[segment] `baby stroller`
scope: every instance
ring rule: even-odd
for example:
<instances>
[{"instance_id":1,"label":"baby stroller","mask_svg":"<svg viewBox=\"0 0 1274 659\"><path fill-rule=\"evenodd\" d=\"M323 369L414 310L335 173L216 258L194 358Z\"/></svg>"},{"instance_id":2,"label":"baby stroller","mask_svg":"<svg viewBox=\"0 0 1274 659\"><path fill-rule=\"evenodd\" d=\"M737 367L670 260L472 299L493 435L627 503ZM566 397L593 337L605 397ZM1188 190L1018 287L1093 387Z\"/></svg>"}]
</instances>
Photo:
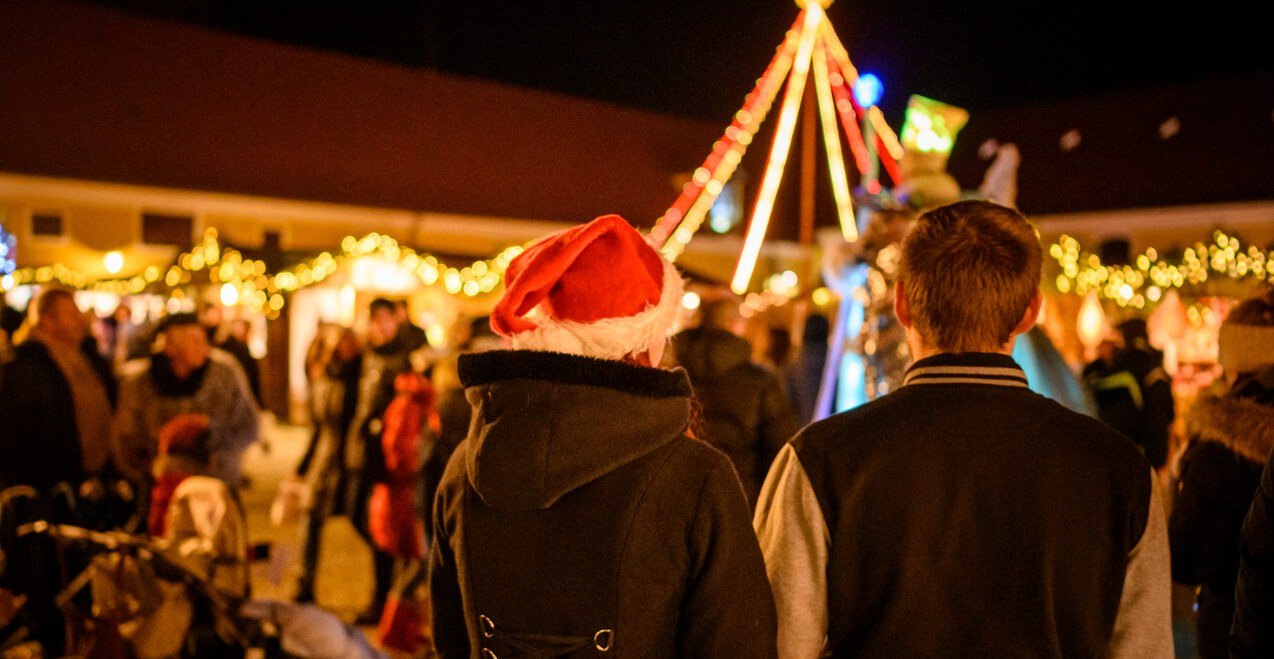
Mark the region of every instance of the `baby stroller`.
<instances>
[{"instance_id":1,"label":"baby stroller","mask_svg":"<svg viewBox=\"0 0 1274 659\"><path fill-rule=\"evenodd\" d=\"M54 602L65 615L68 634L67 651L84 656L154 658L185 657L377 657L360 633L321 610L285 603L249 602L249 561L245 518L237 500L224 482L195 475L179 484L168 507L167 529L163 538L97 531L39 520L17 525L12 534L15 542L51 540L59 554L73 551L88 556L88 567L66 582Z\"/></svg>"}]
</instances>

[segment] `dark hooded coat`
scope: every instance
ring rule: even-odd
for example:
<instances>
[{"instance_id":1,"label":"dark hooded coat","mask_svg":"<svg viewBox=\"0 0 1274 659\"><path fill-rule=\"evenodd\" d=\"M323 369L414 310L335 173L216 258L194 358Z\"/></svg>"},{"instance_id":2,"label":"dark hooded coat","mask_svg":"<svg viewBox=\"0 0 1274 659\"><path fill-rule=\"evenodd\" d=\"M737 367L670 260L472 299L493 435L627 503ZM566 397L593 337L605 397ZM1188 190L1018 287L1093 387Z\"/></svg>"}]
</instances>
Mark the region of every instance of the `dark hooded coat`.
<instances>
[{"instance_id":1,"label":"dark hooded coat","mask_svg":"<svg viewBox=\"0 0 1274 659\"><path fill-rule=\"evenodd\" d=\"M1244 523L1240 545L1240 565L1236 590L1234 619L1231 630L1230 649L1232 657L1265 657L1274 656L1274 585L1274 453L1272 453L1261 477L1261 483Z\"/></svg>"},{"instance_id":2,"label":"dark hooded coat","mask_svg":"<svg viewBox=\"0 0 1274 659\"><path fill-rule=\"evenodd\" d=\"M689 386L683 373L558 353L523 351L496 351L461 356L458 369L476 417L470 433L450 460L435 502L435 543L430 561L435 644L442 657L567 656L667 657L678 656L766 657L775 655L776 620L772 596L739 482L727 459L713 448L685 436L690 411Z\"/></svg>"},{"instance_id":3,"label":"dark hooded coat","mask_svg":"<svg viewBox=\"0 0 1274 659\"><path fill-rule=\"evenodd\" d=\"M1180 583L1201 585L1198 601L1199 651L1203 657L1228 657L1228 637L1234 612L1235 588L1239 566L1241 529L1259 485L1263 466L1274 448L1274 369L1261 375L1242 378L1227 390L1220 384L1201 395L1192 408L1186 424L1192 440L1181 460L1179 484L1169 522L1173 579Z\"/></svg>"},{"instance_id":4,"label":"dark hooded coat","mask_svg":"<svg viewBox=\"0 0 1274 659\"><path fill-rule=\"evenodd\" d=\"M750 504L754 507L762 484L776 455L799 428L790 402L777 376L765 368L751 361L751 347L746 341L725 330L714 328L695 328L678 333L671 341L677 363L686 370L698 402L703 439L726 454L735 466Z\"/></svg>"}]
</instances>

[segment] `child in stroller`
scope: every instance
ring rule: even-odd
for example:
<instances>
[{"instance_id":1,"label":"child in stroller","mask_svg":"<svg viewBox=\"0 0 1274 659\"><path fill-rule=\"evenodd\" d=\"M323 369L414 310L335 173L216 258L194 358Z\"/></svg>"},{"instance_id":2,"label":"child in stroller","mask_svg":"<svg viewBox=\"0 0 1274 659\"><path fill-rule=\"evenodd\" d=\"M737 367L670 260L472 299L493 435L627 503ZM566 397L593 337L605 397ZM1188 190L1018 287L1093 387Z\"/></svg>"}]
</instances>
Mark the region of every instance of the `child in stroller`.
<instances>
[{"instance_id":1,"label":"child in stroller","mask_svg":"<svg viewBox=\"0 0 1274 659\"><path fill-rule=\"evenodd\" d=\"M52 546L59 557L72 554L84 556L88 567L77 575L62 570L62 588L53 601L65 615L68 653L85 656L154 658L181 657L323 657L359 659L382 656L371 648L362 633L316 607L280 602L251 601L246 516L233 490L216 478L200 475L198 447L207 430L207 418L180 418L164 429L149 522L156 536L140 536L118 531L99 532L72 525L56 524L29 514L38 492L6 491L0 498L0 556L30 555L31 546ZM0 617L0 639L0 656L45 656L30 644L22 610L33 611L20 592L8 598L0 591ZM20 560L0 561L0 575L24 570ZM16 519L26 507L28 519Z\"/></svg>"}]
</instances>

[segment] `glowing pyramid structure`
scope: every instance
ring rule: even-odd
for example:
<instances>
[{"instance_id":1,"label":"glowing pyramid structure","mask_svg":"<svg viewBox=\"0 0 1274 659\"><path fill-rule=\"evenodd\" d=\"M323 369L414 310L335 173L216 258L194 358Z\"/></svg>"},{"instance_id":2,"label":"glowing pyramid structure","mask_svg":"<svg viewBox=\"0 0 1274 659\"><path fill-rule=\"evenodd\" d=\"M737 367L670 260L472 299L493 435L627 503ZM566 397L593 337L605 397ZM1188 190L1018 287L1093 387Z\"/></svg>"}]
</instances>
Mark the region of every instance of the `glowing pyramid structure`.
<instances>
[{"instance_id":1,"label":"glowing pyramid structure","mask_svg":"<svg viewBox=\"0 0 1274 659\"><path fill-rule=\"evenodd\" d=\"M672 261L679 256L703 222L716 199L740 163L745 152L768 113L786 78L786 82L775 134L731 286L740 295L748 289L767 228L790 149L806 82L812 70L833 192L843 237L852 243L858 236L840 134L842 130L869 193L879 193L879 181L874 178L876 156L895 184L901 181L899 162L904 149L876 106L862 107L851 93L859 75L823 10L832 2L797 2L803 8L776 54L703 164L695 172L679 197L651 229L647 239Z\"/></svg>"}]
</instances>

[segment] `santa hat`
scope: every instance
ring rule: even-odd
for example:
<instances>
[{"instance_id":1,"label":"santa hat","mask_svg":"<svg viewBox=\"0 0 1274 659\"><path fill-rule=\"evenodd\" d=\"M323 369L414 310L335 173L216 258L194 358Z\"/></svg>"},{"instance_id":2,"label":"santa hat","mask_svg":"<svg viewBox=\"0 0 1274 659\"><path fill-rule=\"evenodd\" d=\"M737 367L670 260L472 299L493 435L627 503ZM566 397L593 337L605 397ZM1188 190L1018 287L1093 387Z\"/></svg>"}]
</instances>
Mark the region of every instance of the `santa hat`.
<instances>
[{"instance_id":1,"label":"santa hat","mask_svg":"<svg viewBox=\"0 0 1274 659\"><path fill-rule=\"evenodd\" d=\"M646 350L653 342L665 340L677 316L684 284L673 266L661 257L622 217L607 214L583 225L551 234L533 243L510 263L505 273L506 291L491 313L491 327L499 334L510 338L514 348L568 353L617 360Z\"/></svg>"}]
</instances>

